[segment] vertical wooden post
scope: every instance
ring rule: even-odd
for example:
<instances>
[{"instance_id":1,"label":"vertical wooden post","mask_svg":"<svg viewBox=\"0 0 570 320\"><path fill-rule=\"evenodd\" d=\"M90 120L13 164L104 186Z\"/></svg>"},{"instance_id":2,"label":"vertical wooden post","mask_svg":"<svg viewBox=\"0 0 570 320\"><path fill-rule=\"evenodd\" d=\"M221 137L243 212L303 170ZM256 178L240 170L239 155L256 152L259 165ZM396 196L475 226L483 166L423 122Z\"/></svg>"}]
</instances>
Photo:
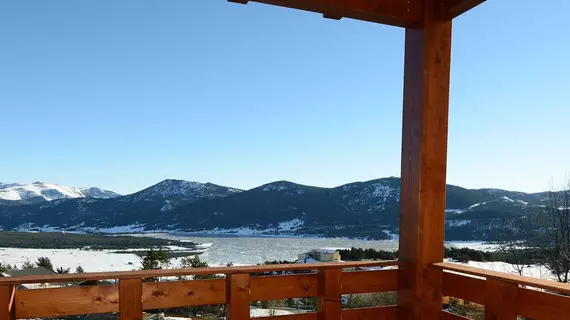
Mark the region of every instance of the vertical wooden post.
<instances>
[{"instance_id":1,"label":"vertical wooden post","mask_svg":"<svg viewBox=\"0 0 570 320\"><path fill-rule=\"evenodd\" d=\"M405 55L401 178L399 248L400 270L398 274L399 281L398 319L439 319L442 307L442 281L441 272L427 267L432 263L443 261L446 178L449 91L452 21L439 21L435 19L436 0L424 0L423 21L418 26L407 28L405 34Z\"/></svg>"},{"instance_id":2,"label":"vertical wooden post","mask_svg":"<svg viewBox=\"0 0 570 320\"><path fill-rule=\"evenodd\" d=\"M491 279L486 279L485 306L485 319L496 320L517 320L518 304L518 295L519 289L518 284L506 283Z\"/></svg>"},{"instance_id":3,"label":"vertical wooden post","mask_svg":"<svg viewBox=\"0 0 570 320\"><path fill-rule=\"evenodd\" d=\"M0 319L5 320L3 319L10 320L16 320L15 313L15 286L11 285L6 285L4 286L0 286Z\"/></svg>"},{"instance_id":4,"label":"vertical wooden post","mask_svg":"<svg viewBox=\"0 0 570 320\"><path fill-rule=\"evenodd\" d=\"M120 320L142 320L142 279L120 279L119 282L119 312Z\"/></svg>"},{"instance_id":5,"label":"vertical wooden post","mask_svg":"<svg viewBox=\"0 0 570 320\"><path fill-rule=\"evenodd\" d=\"M339 269L323 269L318 271L318 298L317 302L318 306L318 320L340 320L342 311L341 308L341 295L342 297L341 283L342 269L338 268Z\"/></svg>"},{"instance_id":6,"label":"vertical wooden post","mask_svg":"<svg viewBox=\"0 0 570 320\"><path fill-rule=\"evenodd\" d=\"M227 307L226 305L227 313L227 320L241 320L250 319L250 307L251 299L250 278L250 274L231 274L227 276Z\"/></svg>"}]
</instances>

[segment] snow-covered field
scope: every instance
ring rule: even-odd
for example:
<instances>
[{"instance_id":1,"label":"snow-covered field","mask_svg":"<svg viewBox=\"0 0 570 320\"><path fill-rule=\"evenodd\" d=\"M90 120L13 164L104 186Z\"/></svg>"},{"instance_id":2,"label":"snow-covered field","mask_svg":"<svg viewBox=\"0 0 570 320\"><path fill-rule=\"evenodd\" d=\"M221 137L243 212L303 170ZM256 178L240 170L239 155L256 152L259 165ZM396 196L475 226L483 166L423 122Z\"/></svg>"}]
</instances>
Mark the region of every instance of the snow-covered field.
<instances>
[{"instance_id":1,"label":"snow-covered field","mask_svg":"<svg viewBox=\"0 0 570 320\"><path fill-rule=\"evenodd\" d=\"M91 251L75 249L31 249L9 248L0 248L0 262L20 266L27 261L34 263L40 257L49 257L55 268L63 267L68 268L73 272L77 266L81 266L87 272L112 271L127 271L139 269L141 258L134 254L117 254L106 251Z\"/></svg>"},{"instance_id":2,"label":"snow-covered field","mask_svg":"<svg viewBox=\"0 0 570 320\"><path fill-rule=\"evenodd\" d=\"M483 262L471 261L466 264L463 263L451 262L472 267L488 270L507 273L512 274L519 275L518 271L517 271L513 265L507 263L501 262ZM542 266L538 265L526 265L523 269L523 276L531 277L550 280L554 280L554 278L548 270Z\"/></svg>"},{"instance_id":3,"label":"snow-covered field","mask_svg":"<svg viewBox=\"0 0 570 320\"><path fill-rule=\"evenodd\" d=\"M397 242L391 241L375 241L336 239L306 238L248 237L192 237L177 235L155 234L151 236L201 243L198 247L205 252L199 257L211 266L223 266L230 262L236 265L252 265L270 260L283 260L294 261L299 253L306 252L316 248L333 248L338 249L355 247L388 250L397 249ZM67 249L34 249L0 248L0 262L20 266L27 261L34 262L40 257L49 257L55 267L71 268L72 272L79 264L86 272L109 271L125 271L136 270L140 268L141 258L134 254L117 254L110 251L94 251ZM516 270L511 265L500 262L494 262L484 263L471 261L467 265L479 268L516 274ZM485 244L480 242L450 242L445 245L462 248L466 247L474 249L491 251L496 249L496 245ZM524 269L524 276L550 279L552 275L542 266L531 266ZM176 267L179 263L180 258L171 260L171 267ZM172 250L185 249L177 247L171 247Z\"/></svg>"}]
</instances>

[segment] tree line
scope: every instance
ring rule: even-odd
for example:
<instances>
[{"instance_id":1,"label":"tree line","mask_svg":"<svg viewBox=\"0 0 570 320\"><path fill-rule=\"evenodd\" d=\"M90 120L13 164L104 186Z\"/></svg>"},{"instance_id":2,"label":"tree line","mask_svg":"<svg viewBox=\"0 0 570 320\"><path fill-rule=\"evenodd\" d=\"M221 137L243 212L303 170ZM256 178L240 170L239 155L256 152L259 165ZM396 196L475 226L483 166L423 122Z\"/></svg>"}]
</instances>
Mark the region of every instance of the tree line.
<instances>
[{"instance_id":1,"label":"tree line","mask_svg":"<svg viewBox=\"0 0 570 320\"><path fill-rule=\"evenodd\" d=\"M39 233L16 232L0 231L0 247L25 248L56 249L67 249L88 248L92 250L100 250L104 249L119 250L127 248L131 248L135 249L173 245L184 247L196 247L193 243L147 237L117 236L112 236L100 234L83 234L43 232Z\"/></svg>"}]
</instances>

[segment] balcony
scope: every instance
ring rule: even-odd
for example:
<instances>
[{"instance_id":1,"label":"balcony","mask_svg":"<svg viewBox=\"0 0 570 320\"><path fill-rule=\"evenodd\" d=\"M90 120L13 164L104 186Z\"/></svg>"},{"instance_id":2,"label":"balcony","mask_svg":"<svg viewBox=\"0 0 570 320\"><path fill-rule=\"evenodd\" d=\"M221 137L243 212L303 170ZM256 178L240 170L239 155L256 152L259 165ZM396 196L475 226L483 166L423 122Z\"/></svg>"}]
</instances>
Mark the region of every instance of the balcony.
<instances>
[{"instance_id":1,"label":"balcony","mask_svg":"<svg viewBox=\"0 0 570 320\"><path fill-rule=\"evenodd\" d=\"M396 305L354 309L342 309L341 295L374 292L398 291L398 261L367 261L364 262L303 264L140 271L16 277L0 279L0 319L6 320L108 313L118 313L121 320L142 319L143 310L215 304L226 304L227 319L250 319L250 302L264 300L278 300L288 298L317 297L318 310L314 312L259 318L255 319L298 320L323 319L361 320L370 319L398 319L398 309ZM449 263L437 263L428 267L431 280L441 283L441 291L433 294L460 298L485 306L485 319L515 319L519 316L535 319L567 319L570 312L570 297L564 296L570 294L570 285L477 269ZM19 284L34 283L111 280L117 280L114 285L71 286L56 288L34 289L17 289ZM169 281L181 276L219 274L215 279ZM438 313L427 319L468 319L447 312L440 307ZM285 271L284 275L253 276L250 274L267 274L275 271ZM350 270L367 267L384 267L378 270L358 271ZM144 282L143 278L160 278L169 280L157 282ZM310 271L310 273L294 273L300 271Z\"/></svg>"},{"instance_id":2,"label":"balcony","mask_svg":"<svg viewBox=\"0 0 570 320\"><path fill-rule=\"evenodd\" d=\"M318 311L293 315L268 317L274 319L318 320L411 319L465 319L443 310L443 296L462 298L484 306L486 319L515 319L519 316L535 319L570 319L570 285L476 269L443 262L448 125L452 19L481 4L482 0L250 0L256 2L322 13L326 19L350 18L405 28L404 78L399 243L399 261L284 265L98 273L10 278L0 279L0 320L92 314L118 312L121 320L137 320L142 318L143 310L211 304L226 304L227 319L249 319L251 301L304 297L317 297ZM398 291L398 305L356 309L342 309L342 294ZM31 283L110 280L116 280L113 285L102 285L20 290L18 285ZM160 277L173 278L188 275L203 275L217 274L226 276L207 280L144 282L143 279ZM368 271L349 271L355 267L396 267L391 269ZM274 271L288 271L292 274L255 276L251 274L266 274ZM249 0L229 0L246 5ZM305 270L315 272L298 274L291 272Z\"/></svg>"}]
</instances>

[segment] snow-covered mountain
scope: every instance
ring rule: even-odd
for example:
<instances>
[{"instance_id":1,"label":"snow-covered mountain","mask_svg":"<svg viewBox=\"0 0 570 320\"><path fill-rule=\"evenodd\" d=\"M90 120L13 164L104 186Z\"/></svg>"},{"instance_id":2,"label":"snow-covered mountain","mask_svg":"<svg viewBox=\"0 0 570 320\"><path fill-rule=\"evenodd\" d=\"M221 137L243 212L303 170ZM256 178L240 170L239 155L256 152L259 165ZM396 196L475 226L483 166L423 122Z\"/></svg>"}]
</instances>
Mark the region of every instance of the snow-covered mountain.
<instances>
[{"instance_id":1,"label":"snow-covered mountain","mask_svg":"<svg viewBox=\"0 0 570 320\"><path fill-rule=\"evenodd\" d=\"M112 191L106 190L101 189L96 187L91 187L87 188L81 188L79 189L83 195L84 197L97 198L106 199L113 198L121 196L121 195Z\"/></svg>"},{"instance_id":2,"label":"snow-covered mountain","mask_svg":"<svg viewBox=\"0 0 570 320\"><path fill-rule=\"evenodd\" d=\"M243 190L216 185L217 184L171 179L167 179L138 192L125 197L130 200L138 201L143 200L169 199L176 198L183 200L213 199L226 196L235 193L241 192Z\"/></svg>"},{"instance_id":3,"label":"snow-covered mountain","mask_svg":"<svg viewBox=\"0 0 570 320\"><path fill-rule=\"evenodd\" d=\"M290 235L313 235L333 237L365 237L373 239L386 239L397 233L400 214L400 178L392 177L352 183L333 188L312 187L285 181L276 181L245 191L219 185L179 180L165 180L138 192L109 199L95 199L106 192L96 189L79 189L41 183L0 185L0 230L42 230L91 231L122 230L128 232L158 230L192 232L228 231L233 233L247 230L265 235L285 234ZM447 184L446 195L446 239L451 240L497 240L507 222L513 225L524 224L528 215L543 210L548 200L548 193L527 193L494 189L469 189ZM75 198L66 200L45 201L59 198ZM18 200L26 198L30 200L8 201L2 199Z\"/></svg>"},{"instance_id":4,"label":"snow-covered mountain","mask_svg":"<svg viewBox=\"0 0 570 320\"><path fill-rule=\"evenodd\" d=\"M42 198L47 201L70 198L84 198L88 197L97 198L111 198L119 196L119 194L109 191L93 187L89 188L80 188L70 187L42 182L38 181L30 184L15 183L5 184L0 183L0 200L10 200L14 201L23 200L27 200L35 198L40 199Z\"/></svg>"}]
</instances>

